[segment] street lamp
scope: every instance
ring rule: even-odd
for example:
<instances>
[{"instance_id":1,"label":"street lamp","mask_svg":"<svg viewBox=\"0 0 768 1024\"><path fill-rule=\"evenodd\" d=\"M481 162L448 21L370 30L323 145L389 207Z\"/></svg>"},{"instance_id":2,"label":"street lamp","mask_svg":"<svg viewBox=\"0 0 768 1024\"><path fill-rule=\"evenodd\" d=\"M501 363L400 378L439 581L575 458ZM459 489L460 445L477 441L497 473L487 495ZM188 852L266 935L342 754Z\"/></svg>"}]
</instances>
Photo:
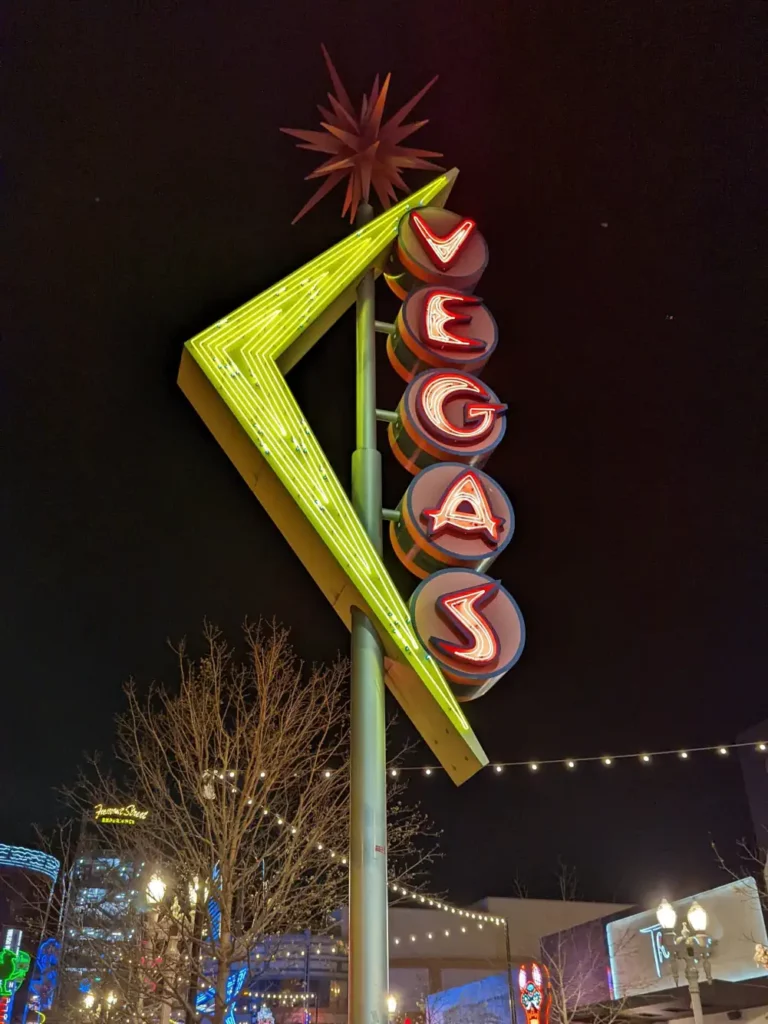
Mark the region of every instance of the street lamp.
<instances>
[{"instance_id":1,"label":"street lamp","mask_svg":"<svg viewBox=\"0 0 768 1024\"><path fill-rule=\"evenodd\" d=\"M692 1010L695 1024L703 1024L703 1013L701 1001L699 981L700 970L703 966L705 978L710 984L712 980L710 958L712 939L707 933L708 916L706 910L695 900L687 911L687 920L683 921L678 932L676 928L678 914L668 900L663 899L657 910L657 919L662 929L662 942L670 956L673 975L676 985L681 961L689 988Z\"/></svg>"},{"instance_id":2,"label":"street lamp","mask_svg":"<svg viewBox=\"0 0 768 1024\"><path fill-rule=\"evenodd\" d=\"M397 1000L394 995L390 994L387 998L387 1009L390 1019L394 1016L397 1010Z\"/></svg>"},{"instance_id":3,"label":"street lamp","mask_svg":"<svg viewBox=\"0 0 768 1024\"><path fill-rule=\"evenodd\" d=\"M91 992L87 992L85 995L83 1000L85 1008L88 1010L92 1009L95 1003L95 995Z\"/></svg>"},{"instance_id":4,"label":"street lamp","mask_svg":"<svg viewBox=\"0 0 768 1024\"><path fill-rule=\"evenodd\" d=\"M147 885L146 893L149 901L154 904L162 903L165 896L166 888L166 883L158 874L152 876Z\"/></svg>"}]
</instances>

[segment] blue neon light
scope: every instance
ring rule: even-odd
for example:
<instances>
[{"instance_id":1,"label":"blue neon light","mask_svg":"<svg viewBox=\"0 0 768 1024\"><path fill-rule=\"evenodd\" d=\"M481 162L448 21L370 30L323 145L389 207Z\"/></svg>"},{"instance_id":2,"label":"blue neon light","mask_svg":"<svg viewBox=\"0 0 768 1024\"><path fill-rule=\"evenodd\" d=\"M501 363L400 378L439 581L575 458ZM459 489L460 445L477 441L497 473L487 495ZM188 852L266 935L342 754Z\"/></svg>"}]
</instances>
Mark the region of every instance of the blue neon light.
<instances>
[{"instance_id":1,"label":"blue neon light","mask_svg":"<svg viewBox=\"0 0 768 1024\"><path fill-rule=\"evenodd\" d=\"M30 1009L40 1013L50 1009L55 995L58 982L59 955L61 947L59 942L54 938L49 938L40 945L35 962L35 969L29 987L29 997L21 1020L25 1022ZM81 991L87 991L90 986L83 990L81 982Z\"/></svg>"},{"instance_id":2,"label":"blue neon light","mask_svg":"<svg viewBox=\"0 0 768 1024\"><path fill-rule=\"evenodd\" d=\"M0 867L9 867L20 868L32 872L45 875L55 884L59 873L60 863L57 858L39 851L21 847L0 844Z\"/></svg>"},{"instance_id":3,"label":"blue neon light","mask_svg":"<svg viewBox=\"0 0 768 1024\"><path fill-rule=\"evenodd\" d=\"M670 959L670 954L663 942L663 938L662 929L660 924L655 924L638 930L642 934L649 934L650 936L653 948L654 960L657 976L662 978L662 971L663 961Z\"/></svg>"},{"instance_id":4,"label":"blue neon light","mask_svg":"<svg viewBox=\"0 0 768 1024\"><path fill-rule=\"evenodd\" d=\"M224 1024L236 1024L235 1012L237 998L244 985L248 972L247 966L231 972L227 980L226 991L227 1010L224 1019ZM203 1015L211 1015L214 1010L216 989L212 987L199 994L196 1000L196 1010Z\"/></svg>"},{"instance_id":5,"label":"blue neon light","mask_svg":"<svg viewBox=\"0 0 768 1024\"><path fill-rule=\"evenodd\" d=\"M221 919L221 910L218 902L211 897L208 901L208 911L211 924L211 933L214 941L219 941L220 937ZM216 882L221 874L217 863L212 872L212 883Z\"/></svg>"}]
</instances>

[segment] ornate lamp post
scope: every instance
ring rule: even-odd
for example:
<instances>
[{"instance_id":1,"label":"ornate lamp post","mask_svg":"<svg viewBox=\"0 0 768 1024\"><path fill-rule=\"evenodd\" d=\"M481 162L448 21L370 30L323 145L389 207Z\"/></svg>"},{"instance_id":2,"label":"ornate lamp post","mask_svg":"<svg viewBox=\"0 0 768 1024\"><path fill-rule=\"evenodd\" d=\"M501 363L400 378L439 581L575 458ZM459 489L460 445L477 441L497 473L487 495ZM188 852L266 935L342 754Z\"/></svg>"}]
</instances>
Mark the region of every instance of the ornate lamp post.
<instances>
[{"instance_id":1,"label":"ornate lamp post","mask_svg":"<svg viewBox=\"0 0 768 1024\"><path fill-rule=\"evenodd\" d=\"M663 899L657 910L657 918L662 930L662 941L670 956L673 976L677 985L681 962L690 993L691 1005L695 1024L702 1024L704 1020L700 992L700 972L703 967L705 979L711 984L712 979L711 973L710 954L712 939L707 933L708 916L706 910L695 900L688 909L687 918L677 931L677 912L667 899Z\"/></svg>"}]
</instances>

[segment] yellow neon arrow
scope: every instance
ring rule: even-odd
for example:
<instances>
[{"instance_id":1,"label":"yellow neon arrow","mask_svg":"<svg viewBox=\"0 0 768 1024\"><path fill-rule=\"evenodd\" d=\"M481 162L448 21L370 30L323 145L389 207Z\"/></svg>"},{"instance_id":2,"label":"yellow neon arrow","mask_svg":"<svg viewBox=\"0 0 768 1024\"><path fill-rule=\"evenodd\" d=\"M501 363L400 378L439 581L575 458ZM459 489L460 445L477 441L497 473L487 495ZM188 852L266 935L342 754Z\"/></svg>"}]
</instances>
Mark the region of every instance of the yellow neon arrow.
<instances>
[{"instance_id":1,"label":"yellow neon arrow","mask_svg":"<svg viewBox=\"0 0 768 1024\"><path fill-rule=\"evenodd\" d=\"M354 301L356 286L369 267L381 272L403 215L414 206L443 205L458 173L452 170L435 180L186 343L178 378L181 388L348 627L353 606L362 608L374 620L385 647L387 684L453 780L461 783L488 761L441 672L417 638L406 607L286 383L284 375Z\"/></svg>"}]
</instances>

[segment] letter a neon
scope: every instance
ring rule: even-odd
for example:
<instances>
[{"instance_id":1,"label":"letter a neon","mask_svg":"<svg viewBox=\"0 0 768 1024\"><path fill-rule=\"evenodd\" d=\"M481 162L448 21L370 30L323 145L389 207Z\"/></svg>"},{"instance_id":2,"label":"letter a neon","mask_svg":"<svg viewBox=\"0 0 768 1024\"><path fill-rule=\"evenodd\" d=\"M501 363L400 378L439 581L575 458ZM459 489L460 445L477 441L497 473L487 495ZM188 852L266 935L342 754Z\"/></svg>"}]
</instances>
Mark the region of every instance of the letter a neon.
<instances>
[{"instance_id":1,"label":"letter a neon","mask_svg":"<svg viewBox=\"0 0 768 1024\"><path fill-rule=\"evenodd\" d=\"M427 521L428 536L438 536L448 528L468 535L481 536L495 546L499 542L500 528L506 520L493 514L482 480L472 470L468 470L453 482L441 499L437 507L424 510L422 514Z\"/></svg>"}]
</instances>

